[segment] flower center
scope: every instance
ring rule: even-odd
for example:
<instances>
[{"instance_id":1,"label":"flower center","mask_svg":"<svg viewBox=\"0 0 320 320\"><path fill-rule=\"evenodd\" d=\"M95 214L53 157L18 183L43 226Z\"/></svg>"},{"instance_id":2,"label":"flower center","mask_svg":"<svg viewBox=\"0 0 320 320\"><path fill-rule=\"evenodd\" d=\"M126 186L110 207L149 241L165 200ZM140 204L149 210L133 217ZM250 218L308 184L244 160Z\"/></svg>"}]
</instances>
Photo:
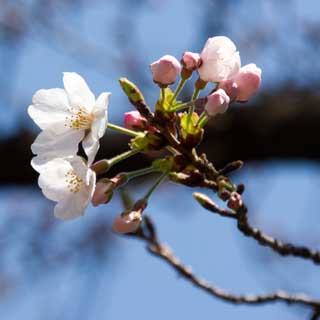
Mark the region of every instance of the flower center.
<instances>
[{"instance_id":1,"label":"flower center","mask_svg":"<svg viewBox=\"0 0 320 320\"><path fill-rule=\"evenodd\" d=\"M77 175L74 170L69 170L65 175L65 179L68 188L71 193L75 193L79 192L81 187L84 183L83 179L78 176Z\"/></svg>"},{"instance_id":2,"label":"flower center","mask_svg":"<svg viewBox=\"0 0 320 320\"><path fill-rule=\"evenodd\" d=\"M93 116L92 114L87 112L83 107L77 108L70 107L69 110L71 114L71 115L66 117L65 120L66 120L65 127L70 127L68 128L72 129L81 130L79 129L85 130L90 128L93 120Z\"/></svg>"}]
</instances>

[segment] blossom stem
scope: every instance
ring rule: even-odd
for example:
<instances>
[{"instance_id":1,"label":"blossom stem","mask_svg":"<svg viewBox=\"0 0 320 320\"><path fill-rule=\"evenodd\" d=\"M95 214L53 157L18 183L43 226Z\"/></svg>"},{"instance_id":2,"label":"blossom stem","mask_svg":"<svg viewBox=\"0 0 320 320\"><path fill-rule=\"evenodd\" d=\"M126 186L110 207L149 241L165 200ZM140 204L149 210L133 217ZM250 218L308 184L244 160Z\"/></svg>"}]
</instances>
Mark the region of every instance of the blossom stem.
<instances>
[{"instance_id":1,"label":"blossom stem","mask_svg":"<svg viewBox=\"0 0 320 320\"><path fill-rule=\"evenodd\" d=\"M203 127L204 127L206 123L207 123L209 119L206 113L204 111L200 116L197 122L196 126Z\"/></svg>"},{"instance_id":2,"label":"blossom stem","mask_svg":"<svg viewBox=\"0 0 320 320\"><path fill-rule=\"evenodd\" d=\"M130 130L120 126L114 125L116 124L108 123L107 125L107 129L108 128L121 133L134 137L139 136L141 133L133 131L134 130Z\"/></svg>"},{"instance_id":3,"label":"blossom stem","mask_svg":"<svg viewBox=\"0 0 320 320\"><path fill-rule=\"evenodd\" d=\"M162 174L152 187L150 188L146 194L143 199L144 201L145 199L146 203L151 195L155 190L167 176L168 175L167 171L166 173Z\"/></svg>"},{"instance_id":4,"label":"blossom stem","mask_svg":"<svg viewBox=\"0 0 320 320\"><path fill-rule=\"evenodd\" d=\"M166 96L165 92L165 88L161 87L160 91L161 93L161 106L163 107L165 100L165 94Z\"/></svg>"},{"instance_id":5,"label":"blossom stem","mask_svg":"<svg viewBox=\"0 0 320 320\"><path fill-rule=\"evenodd\" d=\"M157 169L156 169L152 166L148 167L142 169L139 169L134 171L128 172L125 173L128 179L129 180L136 177L158 171Z\"/></svg>"},{"instance_id":6,"label":"blossom stem","mask_svg":"<svg viewBox=\"0 0 320 320\"><path fill-rule=\"evenodd\" d=\"M138 153L140 151L136 149L134 149L125 152L112 158L107 160L108 162L108 169L112 166L119 162L132 156Z\"/></svg>"},{"instance_id":7,"label":"blossom stem","mask_svg":"<svg viewBox=\"0 0 320 320\"><path fill-rule=\"evenodd\" d=\"M181 78L176 89L172 98L170 102L170 106L177 97L183 88L185 84L187 79L185 78Z\"/></svg>"},{"instance_id":8,"label":"blossom stem","mask_svg":"<svg viewBox=\"0 0 320 320\"><path fill-rule=\"evenodd\" d=\"M174 112L179 111L187 107L194 106L194 105L196 101L197 100L191 100L191 101L184 103L178 105L173 108L170 109L170 111Z\"/></svg>"},{"instance_id":9,"label":"blossom stem","mask_svg":"<svg viewBox=\"0 0 320 320\"><path fill-rule=\"evenodd\" d=\"M194 105L191 105L189 109L187 123L187 127L189 128L191 120L192 115L194 112ZM197 99L200 93L201 89L197 87L195 87L192 97L192 101Z\"/></svg>"}]
</instances>

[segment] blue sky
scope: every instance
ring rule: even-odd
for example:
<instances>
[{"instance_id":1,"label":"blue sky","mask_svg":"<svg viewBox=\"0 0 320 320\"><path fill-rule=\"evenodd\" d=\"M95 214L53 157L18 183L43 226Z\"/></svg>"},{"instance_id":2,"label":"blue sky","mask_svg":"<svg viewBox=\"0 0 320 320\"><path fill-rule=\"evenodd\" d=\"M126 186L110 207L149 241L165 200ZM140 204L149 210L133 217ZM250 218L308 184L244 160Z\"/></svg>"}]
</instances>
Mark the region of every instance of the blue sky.
<instances>
[{"instance_id":1,"label":"blue sky","mask_svg":"<svg viewBox=\"0 0 320 320\"><path fill-rule=\"evenodd\" d=\"M56 222L55 232L44 239L36 239L41 246L44 240L48 265L32 266L33 248L28 242L40 215L47 215L52 222L52 203L42 197L36 186L29 188L0 188L0 213L3 218L2 225L11 237L0 240L10 248L3 253L2 274L13 277L12 288L0 303L0 316L5 319L21 319L21 313L27 319L125 319L129 317L154 320L167 318L200 319L296 319L307 318L308 310L277 304L261 307L231 306L214 299L182 279L167 265L148 254L141 242L115 235L111 239L112 243L104 259L97 260L84 251L71 252L66 263L61 266L55 263L55 253L65 250L84 235L91 226L103 219L110 221L120 212L119 200L115 198L109 207L96 209L90 208L84 218L66 223ZM158 95L157 87L145 85L145 81L152 82L147 65L166 53L179 57L184 50L200 51L208 35L204 33L203 22L212 13L212 19L218 19L219 9L209 1L149 1L146 6L137 4L129 15L123 1L96 2L86 11L60 8L54 18L62 30L70 32L61 34L58 40L35 23L16 54L2 43L0 47L0 65L4 71L0 79L2 97L0 119L0 137L10 135L21 126L33 126L25 113L34 92L39 88L62 87L62 71L76 71L83 75L96 94L106 90L113 92L110 107L110 121L120 123L122 112L131 108L118 87L117 79L121 76L128 76L144 88L149 102ZM158 226L161 240L171 246L178 256L198 274L222 288L237 293L265 293L281 288L293 292L302 291L316 296L320 272L311 263L290 258L279 258L268 249L262 248L238 233L233 221L214 216L200 208L191 197L192 191L167 183L153 197L148 210ZM318 22L320 17L318 1L292 0L290 8L275 1L245 1L226 14L222 32L237 43L244 63L255 62L263 69L263 90L272 90L288 79L293 79L302 86L312 82L316 76L305 70L303 63L305 59L317 62L318 52L306 45L304 25ZM319 167L308 162L284 163L274 162L266 164L249 164L236 179L248 185L246 196L252 211L252 223L283 239L320 248L318 237L317 197L319 189ZM79 37L81 44L75 52L70 52L67 41L69 33ZM133 51L138 53L133 67L139 69L133 73L124 56ZM119 23L127 25L125 35L117 34ZM94 45L95 51L86 52L86 43ZM133 193L138 197L144 191L137 187ZM258 32L259 37L253 39L253 31ZM320 67L315 66L315 75Z\"/></svg>"}]
</instances>

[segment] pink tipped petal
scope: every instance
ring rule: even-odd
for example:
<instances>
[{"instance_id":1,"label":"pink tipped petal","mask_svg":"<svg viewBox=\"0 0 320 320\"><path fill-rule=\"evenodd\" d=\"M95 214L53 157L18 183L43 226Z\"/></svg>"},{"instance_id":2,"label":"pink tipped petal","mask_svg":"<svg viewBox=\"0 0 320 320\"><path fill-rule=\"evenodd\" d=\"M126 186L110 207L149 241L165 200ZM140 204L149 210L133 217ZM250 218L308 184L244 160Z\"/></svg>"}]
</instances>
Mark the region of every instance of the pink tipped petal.
<instances>
[{"instance_id":1,"label":"pink tipped petal","mask_svg":"<svg viewBox=\"0 0 320 320\"><path fill-rule=\"evenodd\" d=\"M239 52L236 51L236 47L230 39L226 37L219 36L217 37L209 38L206 43L200 55L202 62L201 66L198 70L201 80L208 82L218 82L231 79L238 73L241 64Z\"/></svg>"},{"instance_id":2,"label":"pink tipped petal","mask_svg":"<svg viewBox=\"0 0 320 320\"><path fill-rule=\"evenodd\" d=\"M238 94L238 85L232 80L226 80L219 83L219 88L223 89L226 92L230 99L230 101L234 101L237 98Z\"/></svg>"},{"instance_id":3,"label":"pink tipped petal","mask_svg":"<svg viewBox=\"0 0 320 320\"><path fill-rule=\"evenodd\" d=\"M206 111L209 116L215 116L216 114L223 113L226 111L230 102L230 99L226 93L223 89L218 89L218 90L214 92L210 95L207 98L207 102L205 108Z\"/></svg>"},{"instance_id":4,"label":"pink tipped petal","mask_svg":"<svg viewBox=\"0 0 320 320\"><path fill-rule=\"evenodd\" d=\"M114 221L112 227L115 232L123 234L137 231L141 223L142 219L141 214L137 212L133 211L133 212L123 214L117 217Z\"/></svg>"},{"instance_id":5,"label":"pink tipped petal","mask_svg":"<svg viewBox=\"0 0 320 320\"><path fill-rule=\"evenodd\" d=\"M92 202L93 206L98 206L102 204L104 204L110 201L112 197L114 188L114 184L110 181L108 182L98 182L96 185L95 191L92 198Z\"/></svg>"},{"instance_id":6,"label":"pink tipped petal","mask_svg":"<svg viewBox=\"0 0 320 320\"><path fill-rule=\"evenodd\" d=\"M261 74L262 72L260 68L259 68L254 64L248 64L240 69L240 71L237 75L234 80L235 82L238 86L238 91L237 100L242 102L247 101L249 100L251 96L255 94L259 88L261 84Z\"/></svg>"},{"instance_id":7,"label":"pink tipped petal","mask_svg":"<svg viewBox=\"0 0 320 320\"><path fill-rule=\"evenodd\" d=\"M124 126L129 129L134 130L143 130L146 128L147 122L146 118L145 118L137 111L129 111L131 112L126 112L124 115Z\"/></svg>"},{"instance_id":8,"label":"pink tipped petal","mask_svg":"<svg viewBox=\"0 0 320 320\"><path fill-rule=\"evenodd\" d=\"M158 83L160 85L166 86L174 83L176 80L177 75L179 74L181 70L181 66L178 60L174 57L170 55L166 55L154 62L150 65L150 67L153 77L154 82Z\"/></svg>"},{"instance_id":9,"label":"pink tipped petal","mask_svg":"<svg viewBox=\"0 0 320 320\"><path fill-rule=\"evenodd\" d=\"M201 63L201 59L199 54L197 53L190 52L186 51L183 55L181 61L182 65L188 70L195 70L199 67Z\"/></svg>"}]
</instances>

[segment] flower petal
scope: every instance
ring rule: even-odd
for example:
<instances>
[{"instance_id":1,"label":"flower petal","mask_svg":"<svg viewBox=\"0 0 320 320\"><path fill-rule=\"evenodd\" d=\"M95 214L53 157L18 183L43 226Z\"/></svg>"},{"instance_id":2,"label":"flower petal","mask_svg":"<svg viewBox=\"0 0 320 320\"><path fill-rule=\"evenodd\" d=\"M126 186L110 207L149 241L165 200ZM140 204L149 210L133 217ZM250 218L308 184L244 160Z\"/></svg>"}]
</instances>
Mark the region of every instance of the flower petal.
<instances>
[{"instance_id":1,"label":"flower petal","mask_svg":"<svg viewBox=\"0 0 320 320\"><path fill-rule=\"evenodd\" d=\"M92 164L99 149L100 145L99 140L94 134L91 130L87 135L82 142L82 145L85 152L88 158L88 166L90 167Z\"/></svg>"},{"instance_id":2,"label":"flower petal","mask_svg":"<svg viewBox=\"0 0 320 320\"><path fill-rule=\"evenodd\" d=\"M32 152L35 154L47 157L52 159L55 158L62 158L70 156L76 155L78 151L78 146L79 142L83 139L84 135L84 131L77 130L71 131L65 134L57 135L48 130L44 130L38 135L31 147Z\"/></svg>"},{"instance_id":3,"label":"flower petal","mask_svg":"<svg viewBox=\"0 0 320 320\"><path fill-rule=\"evenodd\" d=\"M69 161L61 158L57 158L45 163L41 166L40 175L38 181L38 183L44 195L49 199L55 201L60 201L66 198L69 193L68 184L66 180L66 173L73 169Z\"/></svg>"},{"instance_id":4,"label":"flower petal","mask_svg":"<svg viewBox=\"0 0 320 320\"><path fill-rule=\"evenodd\" d=\"M68 101L66 93L63 89L56 88L47 90L42 89L36 92L33 98L32 102L33 104L29 106L28 111L29 116L33 119L36 124L43 130L47 129L52 131L56 133L62 133L67 131L68 129L65 125L65 117L69 115L68 105Z\"/></svg>"},{"instance_id":5,"label":"flower petal","mask_svg":"<svg viewBox=\"0 0 320 320\"><path fill-rule=\"evenodd\" d=\"M73 107L81 107L85 108L87 112L91 112L95 104L95 96L89 88L85 81L79 74L72 72L65 72L63 78L64 86L67 93L70 104Z\"/></svg>"},{"instance_id":6,"label":"flower petal","mask_svg":"<svg viewBox=\"0 0 320 320\"><path fill-rule=\"evenodd\" d=\"M65 220L72 219L84 215L84 211L89 203L93 195L95 188L95 184L96 178L94 173L90 169L91 173L92 173L90 177L89 185L81 188L79 192L75 194L71 194L68 198L64 199L57 204L54 209L54 214L57 218Z\"/></svg>"}]
</instances>

